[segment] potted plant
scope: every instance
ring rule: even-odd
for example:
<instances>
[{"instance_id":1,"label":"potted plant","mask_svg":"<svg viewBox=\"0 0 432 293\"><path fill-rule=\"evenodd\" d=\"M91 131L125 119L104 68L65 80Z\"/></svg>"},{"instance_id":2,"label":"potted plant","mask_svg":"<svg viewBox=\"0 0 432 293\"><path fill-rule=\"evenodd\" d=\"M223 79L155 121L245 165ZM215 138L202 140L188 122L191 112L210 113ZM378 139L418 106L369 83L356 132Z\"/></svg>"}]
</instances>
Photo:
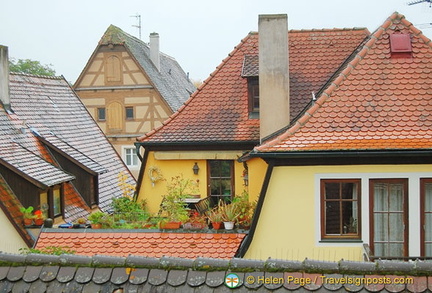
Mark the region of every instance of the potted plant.
<instances>
[{"instance_id":1,"label":"potted plant","mask_svg":"<svg viewBox=\"0 0 432 293\"><path fill-rule=\"evenodd\" d=\"M237 205L234 203L230 203L228 204L221 201L220 206L219 204L219 209L221 209L222 215L222 217L224 224L225 229L230 230L234 228L235 223L237 220L240 213L239 213Z\"/></svg>"},{"instance_id":2,"label":"potted plant","mask_svg":"<svg viewBox=\"0 0 432 293\"><path fill-rule=\"evenodd\" d=\"M218 230L222 228L223 222L223 216L221 212L218 208L219 207L216 207L206 213L209 220L213 228L213 229Z\"/></svg>"},{"instance_id":3,"label":"potted plant","mask_svg":"<svg viewBox=\"0 0 432 293\"><path fill-rule=\"evenodd\" d=\"M20 210L22 212L23 216L24 225L27 226L29 226L33 224L33 221L34 217L33 212L34 208L31 206L30 206L26 208L25 207L21 207Z\"/></svg>"},{"instance_id":4,"label":"potted plant","mask_svg":"<svg viewBox=\"0 0 432 293\"><path fill-rule=\"evenodd\" d=\"M44 223L45 218L42 211L40 210L36 210L34 213L34 224L38 226L42 226Z\"/></svg>"},{"instance_id":5,"label":"potted plant","mask_svg":"<svg viewBox=\"0 0 432 293\"><path fill-rule=\"evenodd\" d=\"M194 230L198 230L206 228L208 225L207 221L207 217L199 214L197 211L193 211L191 216L183 226L184 229Z\"/></svg>"},{"instance_id":6,"label":"potted plant","mask_svg":"<svg viewBox=\"0 0 432 293\"><path fill-rule=\"evenodd\" d=\"M102 219L103 219L105 215L104 213L100 211L96 211L89 215L88 220L89 220L91 224L91 228L94 229L100 229L102 226Z\"/></svg>"},{"instance_id":7,"label":"potted plant","mask_svg":"<svg viewBox=\"0 0 432 293\"><path fill-rule=\"evenodd\" d=\"M189 219L189 210L184 200L190 194L187 192L188 186L188 180L184 180L182 176L177 176L172 178L170 183L167 186L167 194L163 196L159 211L158 216L163 218L160 222L160 229L176 229L180 228L181 224L185 222Z\"/></svg>"}]
</instances>

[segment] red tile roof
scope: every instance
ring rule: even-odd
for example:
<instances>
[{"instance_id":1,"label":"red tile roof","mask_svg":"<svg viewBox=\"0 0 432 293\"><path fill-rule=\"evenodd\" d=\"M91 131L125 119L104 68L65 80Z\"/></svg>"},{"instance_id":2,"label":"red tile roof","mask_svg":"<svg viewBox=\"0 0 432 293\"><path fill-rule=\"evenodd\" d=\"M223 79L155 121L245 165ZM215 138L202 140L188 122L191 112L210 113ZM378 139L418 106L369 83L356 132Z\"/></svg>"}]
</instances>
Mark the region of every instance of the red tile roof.
<instances>
[{"instance_id":1,"label":"red tile roof","mask_svg":"<svg viewBox=\"0 0 432 293\"><path fill-rule=\"evenodd\" d=\"M169 256L173 257L190 258L203 257L225 259L229 259L233 257L246 234L236 233L191 233L141 232L137 230L123 230L118 232L113 230L87 231L74 230L70 232L66 230L60 231L51 229L47 229L41 232L35 248L40 249L50 246L68 247L76 252L76 254L89 256L97 254L101 254L113 256L128 256L129 254L156 257Z\"/></svg>"},{"instance_id":2,"label":"red tile roof","mask_svg":"<svg viewBox=\"0 0 432 293\"><path fill-rule=\"evenodd\" d=\"M400 14L394 13L373 34L361 50L325 90L315 103L293 126L280 136L256 148L257 152L315 151L330 150L375 150L426 149L432 146L432 42L426 37ZM410 33L413 50L411 58L396 58L391 56L389 41L389 35L395 33Z\"/></svg>"},{"instance_id":3,"label":"red tile roof","mask_svg":"<svg viewBox=\"0 0 432 293\"><path fill-rule=\"evenodd\" d=\"M140 142L159 143L176 143L255 142L259 141L259 119L250 119L248 109L247 79L241 73L251 76L258 68L252 65L243 71L244 60L254 60L253 56L258 56L258 33L250 33L222 62L204 83L179 110L175 113L160 127L139 138ZM347 58L370 33L365 29L332 29L328 30L289 31L290 65L291 118L297 116L311 100L313 91L317 92L329 79Z\"/></svg>"}]
</instances>

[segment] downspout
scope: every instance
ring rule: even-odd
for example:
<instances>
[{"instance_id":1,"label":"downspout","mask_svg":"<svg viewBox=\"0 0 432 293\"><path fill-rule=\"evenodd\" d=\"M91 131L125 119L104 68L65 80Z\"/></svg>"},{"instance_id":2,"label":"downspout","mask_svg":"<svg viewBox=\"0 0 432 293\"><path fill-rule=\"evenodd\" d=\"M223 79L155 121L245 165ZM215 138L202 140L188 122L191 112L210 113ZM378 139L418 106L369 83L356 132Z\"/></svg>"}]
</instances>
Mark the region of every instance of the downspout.
<instances>
[{"instance_id":1,"label":"downspout","mask_svg":"<svg viewBox=\"0 0 432 293\"><path fill-rule=\"evenodd\" d=\"M251 225L251 229L250 229L248 234L243 241L240 246L235 255L236 258L243 258L249 248L254 236L256 229L257 224L259 220L265 198L267 191L269 183L274 166L274 161L270 161L268 166L258 201L256 209L254 213Z\"/></svg>"}]
</instances>

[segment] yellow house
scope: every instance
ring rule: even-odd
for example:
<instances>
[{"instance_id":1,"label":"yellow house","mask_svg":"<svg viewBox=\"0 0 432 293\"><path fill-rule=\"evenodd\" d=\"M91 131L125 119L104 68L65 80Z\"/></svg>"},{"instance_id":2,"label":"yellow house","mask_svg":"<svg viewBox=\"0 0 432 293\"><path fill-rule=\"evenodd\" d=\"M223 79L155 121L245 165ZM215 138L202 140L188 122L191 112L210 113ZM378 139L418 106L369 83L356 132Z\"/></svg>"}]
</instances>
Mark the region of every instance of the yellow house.
<instances>
[{"instance_id":1,"label":"yellow house","mask_svg":"<svg viewBox=\"0 0 432 293\"><path fill-rule=\"evenodd\" d=\"M376 258L397 259L432 258L432 42L401 15L395 12L377 29L341 67L327 85L317 92L316 101L288 128L264 141L248 155L253 159L261 158L269 164L252 229L241 250L241 256L260 259L275 258L302 260L306 258L321 260L370 260Z\"/></svg>"},{"instance_id":2,"label":"yellow house","mask_svg":"<svg viewBox=\"0 0 432 293\"><path fill-rule=\"evenodd\" d=\"M155 33L150 34L150 40L148 44L126 33L116 26L111 25L105 32L85 67L75 83L74 88L90 113L124 161L134 176L137 177L140 166L140 162L136 156L134 144L136 137L157 127L182 105L196 89L175 59L160 52L159 35Z\"/></svg>"},{"instance_id":3,"label":"yellow house","mask_svg":"<svg viewBox=\"0 0 432 293\"><path fill-rule=\"evenodd\" d=\"M261 190L267 167L266 162L258 157L243 161L238 160L252 150L265 137L288 124L290 120L299 115L312 99L311 91L317 92L327 81L342 63L370 33L365 29L345 29L288 31L286 15L262 16L269 19L269 26L262 31L249 33L234 49L184 105L159 127L139 138L136 144L138 148L145 150L142 160L142 165L138 179L138 199L147 201L152 212L157 212L163 195L166 191L166 181L178 175L197 183L199 198L214 198L233 197L247 192L251 201L256 201ZM286 100L290 92L290 109L281 107L279 101L273 100L266 104L259 98L262 94L276 97L275 77L264 74L260 71L262 56L279 56L272 65L287 73L283 76L286 86L283 91ZM282 30L285 40L278 39L277 44L282 53L274 52L271 47L260 47L266 36L271 37L273 28ZM303 59L310 59L312 65L304 66ZM277 112L282 112L283 120ZM288 44L291 50L288 55ZM288 76L288 60L290 65Z\"/></svg>"}]
</instances>

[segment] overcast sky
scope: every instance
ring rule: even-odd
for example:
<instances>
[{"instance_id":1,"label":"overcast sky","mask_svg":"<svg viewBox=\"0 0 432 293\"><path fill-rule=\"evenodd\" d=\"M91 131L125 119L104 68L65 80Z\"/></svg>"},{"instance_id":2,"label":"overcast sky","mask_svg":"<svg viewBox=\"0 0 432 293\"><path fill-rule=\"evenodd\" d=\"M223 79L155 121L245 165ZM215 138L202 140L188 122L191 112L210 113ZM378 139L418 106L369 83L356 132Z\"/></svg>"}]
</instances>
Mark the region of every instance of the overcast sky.
<instances>
[{"instance_id":1,"label":"overcast sky","mask_svg":"<svg viewBox=\"0 0 432 293\"><path fill-rule=\"evenodd\" d=\"M432 23L432 8L426 3L406 5L413 0L326 0L217 0L211 1L199 0L76 0L72 1L50 0L5 0L0 9L0 45L9 46L9 56L18 59L30 59L37 60L44 64L51 64L57 75L64 75L69 82L75 82L108 26L112 24L133 35L138 37L138 20L134 15L141 15L141 32L143 41L148 42L148 35L153 32L159 32L161 51L175 58L192 79L205 80L240 41L251 31L257 31L258 14L283 13L288 15L289 29L310 29L356 27L366 27L372 32L376 29L395 11L404 14L406 18L424 32L428 37L432 39L432 27L426 25Z\"/></svg>"}]
</instances>

